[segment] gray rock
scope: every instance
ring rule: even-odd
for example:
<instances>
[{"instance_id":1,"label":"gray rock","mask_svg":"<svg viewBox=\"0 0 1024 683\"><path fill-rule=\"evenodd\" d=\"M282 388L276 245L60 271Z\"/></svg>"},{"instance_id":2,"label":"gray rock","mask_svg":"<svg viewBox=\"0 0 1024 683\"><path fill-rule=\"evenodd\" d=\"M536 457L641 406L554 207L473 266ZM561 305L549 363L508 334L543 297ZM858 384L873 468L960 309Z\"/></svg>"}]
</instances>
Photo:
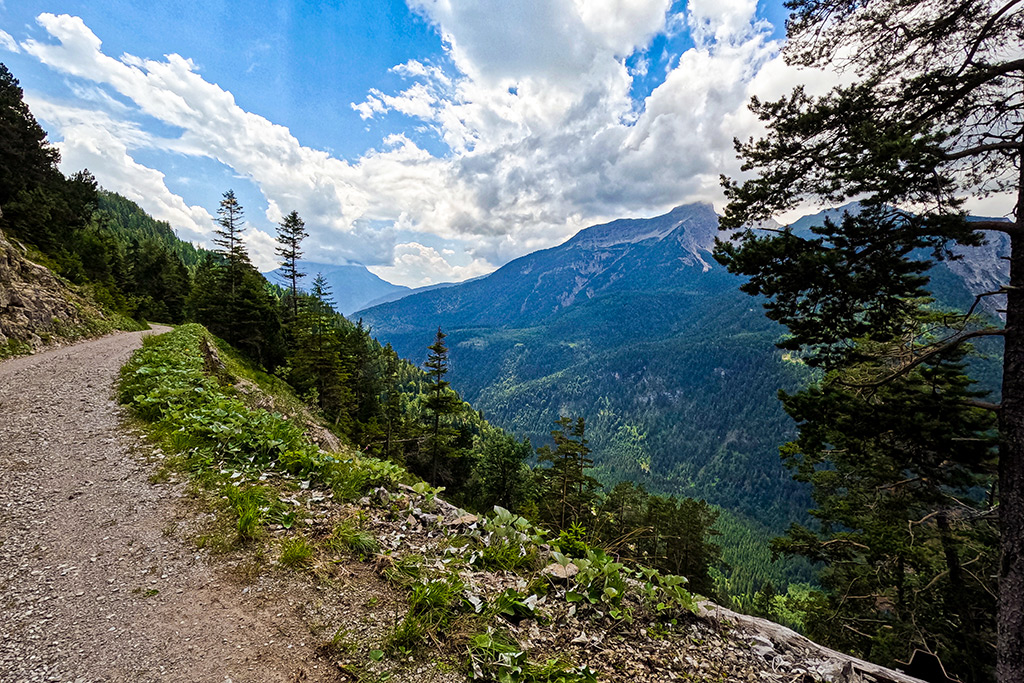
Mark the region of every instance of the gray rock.
<instances>
[{"instance_id":1,"label":"gray rock","mask_svg":"<svg viewBox=\"0 0 1024 683\"><path fill-rule=\"evenodd\" d=\"M543 574L555 580L564 582L578 574L579 570L575 564L571 562L565 565L557 563L552 563L546 566L542 571Z\"/></svg>"}]
</instances>

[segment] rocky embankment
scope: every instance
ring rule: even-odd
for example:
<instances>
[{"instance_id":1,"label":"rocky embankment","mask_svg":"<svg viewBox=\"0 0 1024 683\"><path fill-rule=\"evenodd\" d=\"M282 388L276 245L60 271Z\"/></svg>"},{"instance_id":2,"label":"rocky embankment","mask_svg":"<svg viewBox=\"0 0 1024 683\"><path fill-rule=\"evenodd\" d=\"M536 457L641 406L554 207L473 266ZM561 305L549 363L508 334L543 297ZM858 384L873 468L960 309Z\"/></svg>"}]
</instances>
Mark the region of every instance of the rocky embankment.
<instances>
[{"instance_id":1,"label":"rocky embankment","mask_svg":"<svg viewBox=\"0 0 1024 683\"><path fill-rule=\"evenodd\" d=\"M71 291L48 269L29 260L23 248L9 239L0 230L0 357L38 349L46 344L70 341L95 332L108 331L96 323L104 317L96 308Z\"/></svg>"}]
</instances>

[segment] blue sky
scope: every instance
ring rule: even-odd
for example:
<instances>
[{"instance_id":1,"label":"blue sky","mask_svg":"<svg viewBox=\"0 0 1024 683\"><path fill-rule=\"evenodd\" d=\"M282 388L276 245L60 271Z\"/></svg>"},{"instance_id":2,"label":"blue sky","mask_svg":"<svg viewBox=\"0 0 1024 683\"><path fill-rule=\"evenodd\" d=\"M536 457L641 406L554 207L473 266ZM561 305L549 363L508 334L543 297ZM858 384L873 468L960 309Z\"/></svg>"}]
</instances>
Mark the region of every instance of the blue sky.
<instances>
[{"instance_id":1,"label":"blue sky","mask_svg":"<svg viewBox=\"0 0 1024 683\"><path fill-rule=\"evenodd\" d=\"M308 257L324 262L361 262L391 281L412 285L475 277L525 253L560 242L587 225L628 215L655 215L685 201L721 201L717 174L737 172L730 140L758 132L745 104L752 93L776 95L805 80L827 86L828 76L796 73L777 57L785 12L780 3L749 0L423 0L364 0L340 2L162 2L6 0L0 3L0 58L21 81L34 112L62 152L67 172L88 166L104 186L129 196L194 242L208 239L220 194L233 187L246 209L251 253L260 265L271 266L274 222L296 208L309 226Z\"/></svg>"}]
</instances>

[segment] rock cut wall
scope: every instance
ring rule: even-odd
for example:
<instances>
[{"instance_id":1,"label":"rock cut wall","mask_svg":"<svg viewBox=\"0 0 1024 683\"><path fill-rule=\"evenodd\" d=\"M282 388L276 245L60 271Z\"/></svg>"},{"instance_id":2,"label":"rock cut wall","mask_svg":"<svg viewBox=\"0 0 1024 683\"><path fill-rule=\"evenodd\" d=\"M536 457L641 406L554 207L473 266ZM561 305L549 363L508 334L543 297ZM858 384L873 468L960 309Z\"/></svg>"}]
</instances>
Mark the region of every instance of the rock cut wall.
<instances>
[{"instance_id":1,"label":"rock cut wall","mask_svg":"<svg viewBox=\"0 0 1024 683\"><path fill-rule=\"evenodd\" d=\"M78 297L65 287L50 270L29 260L20 246L12 242L0 230L0 350L21 346L38 349L52 337L60 337L68 331L82 326L84 322L82 312L85 303L77 301Z\"/></svg>"}]
</instances>

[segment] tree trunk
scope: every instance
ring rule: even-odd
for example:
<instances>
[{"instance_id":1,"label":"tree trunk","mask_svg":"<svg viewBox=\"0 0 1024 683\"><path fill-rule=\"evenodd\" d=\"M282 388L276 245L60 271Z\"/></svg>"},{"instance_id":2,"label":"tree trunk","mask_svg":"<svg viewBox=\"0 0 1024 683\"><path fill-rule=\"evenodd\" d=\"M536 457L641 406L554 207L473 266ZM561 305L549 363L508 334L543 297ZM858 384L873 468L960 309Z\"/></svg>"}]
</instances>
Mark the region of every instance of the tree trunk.
<instances>
[{"instance_id":1,"label":"tree trunk","mask_svg":"<svg viewBox=\"0 0 1024 683\"><path fill-rule=\"evenodd\" d=\"M439 412L435 410L432 447L431 452L432 450L432 467L431 484L437 487L438 453L439 423Z\"/></svg>"},{"instance_id":2,"label":"tree trunk","mask_svg":"<svg viewBox=\"0 0 1024 683\"><path fill-rule=\"evenodd\" d=\"M1024 237L1015 233L1011 238L1010 284L1007 299L1002 394L1000 417L999 498L1000 548L999 593L997 651L997 680L1001 683L1024 683ZM1024 228L1024 177L1019 186L1015 217L1018 228Z\"/></svg>"},{"instance_id":3,"label":"tree trunk","mask_svg":"<svg viewBox=\"0 0 1024 683\"><path fill-rule=\"evenodd\" d=\"M291 263L292 272L291 275L291 284L292 302L293 316L297 321L298 315L297 283L295 272L296 264L294 258Z\"/></svg>"}]
</instances>

